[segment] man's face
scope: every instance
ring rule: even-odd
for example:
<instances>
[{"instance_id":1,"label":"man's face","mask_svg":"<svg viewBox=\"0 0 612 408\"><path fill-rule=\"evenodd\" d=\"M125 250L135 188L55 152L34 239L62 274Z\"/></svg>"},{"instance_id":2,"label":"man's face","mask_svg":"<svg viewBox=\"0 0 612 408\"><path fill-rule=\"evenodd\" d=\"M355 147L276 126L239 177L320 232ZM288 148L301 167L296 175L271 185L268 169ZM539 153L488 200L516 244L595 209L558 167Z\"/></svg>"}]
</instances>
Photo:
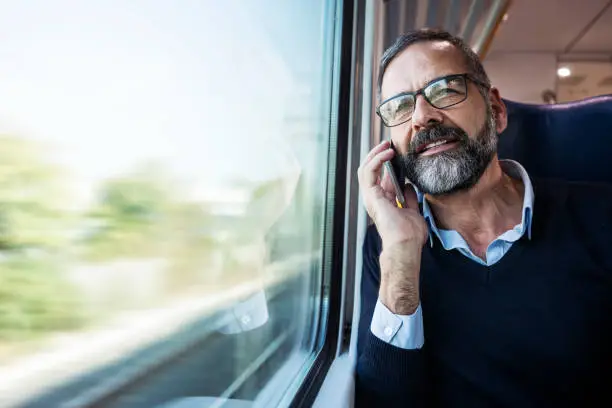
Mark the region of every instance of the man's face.
<instances>
[{"instance_id":1,"label":"man's face","mask_svg":"<svg viewBox=\"0 0 612 408\"><path fill-rule=\"evenodd\" d=\"M417 97L411 119L404 123L390 128L391 137L399 155L399 159L406 176L421 192L434 195L448 194L472 187L480 178L496 153L497 145L497 133L502 131L506 123L505 109L496 89L487 92L490 97L485 100L474 82L467 79L467 99L453 106L443 109L438 109L429 104L421 94ZM388 66L382 82L382 101L404 92L413 92L422 88L432 80L449 75L468 73L462 54L450 43L438 41L434 42L427 41L413 44L398 55Z\"/></svg>"}]
</instances>

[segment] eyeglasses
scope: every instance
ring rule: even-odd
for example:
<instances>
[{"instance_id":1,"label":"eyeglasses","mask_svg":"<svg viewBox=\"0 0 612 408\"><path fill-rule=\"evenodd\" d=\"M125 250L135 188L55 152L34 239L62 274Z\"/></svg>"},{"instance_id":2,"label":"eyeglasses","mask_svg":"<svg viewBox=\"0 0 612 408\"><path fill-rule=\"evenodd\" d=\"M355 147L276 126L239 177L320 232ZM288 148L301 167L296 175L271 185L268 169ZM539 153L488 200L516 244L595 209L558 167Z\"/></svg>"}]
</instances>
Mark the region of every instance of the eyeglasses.
<instances>
[{"instance_id":1,"label":"eyeglasses","mask_svg":"<svg viewBox=\"0 0 612 408\"><path fill-rule=\"evenodd\" d=\"M423 88L415 92L405 92L392 97L384 101L376 108L376 112L383 122L385 126L390 127L397 126L410 120L414 112L416 104L416 99L418 95L423 95L424 99L432 106L438 109L444 109L460 103L466 100L468 95L467 79L478 85L489 88L487 84L475 78L469 74L455 74L439 78L430 82Z\"/></svg>"}]
</instances>

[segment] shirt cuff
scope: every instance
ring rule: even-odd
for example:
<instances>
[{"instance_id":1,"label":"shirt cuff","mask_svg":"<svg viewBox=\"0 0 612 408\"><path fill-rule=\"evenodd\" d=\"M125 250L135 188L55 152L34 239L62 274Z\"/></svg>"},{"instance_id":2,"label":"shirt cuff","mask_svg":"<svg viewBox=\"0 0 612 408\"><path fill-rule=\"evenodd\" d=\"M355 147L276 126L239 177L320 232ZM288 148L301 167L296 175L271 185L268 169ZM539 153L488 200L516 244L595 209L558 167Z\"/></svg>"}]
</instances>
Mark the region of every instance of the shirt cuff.
<instances>
[{"instance_id":1,"label":"shirt cuff","mask_svg":"<svg viewBox=\"0 0 612 408\"><path fill-rule=\"evenodd\" d=\"M374 335L384 342L403 349L419 349L423 347L424 341L424 335L422 313L420 304L412 315L397 315L393 313L383 304L378 300L376 304L371 325L371 330Z\"/></svg>"}]
</instances>

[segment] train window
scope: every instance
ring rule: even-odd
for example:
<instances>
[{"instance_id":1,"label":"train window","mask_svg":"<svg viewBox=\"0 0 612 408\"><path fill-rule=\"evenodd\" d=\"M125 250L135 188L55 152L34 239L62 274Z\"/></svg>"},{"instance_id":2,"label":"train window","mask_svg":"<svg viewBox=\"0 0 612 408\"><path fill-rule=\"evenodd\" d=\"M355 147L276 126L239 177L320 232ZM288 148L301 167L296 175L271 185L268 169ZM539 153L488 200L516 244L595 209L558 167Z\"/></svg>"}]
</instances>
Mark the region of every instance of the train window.
<instances>
[{"instance_id":1,"label":"train window","mask_svg":"<svg viewBox=\"0 0 612 408\"><path fill-rule=\"evenodd\" d=\"M224 401L252 401L270 407L294 394L320 348L325 326L328 276L323 273L331 204L329 175L336 170L332 152L335 147L334 100L336 91L339 8L334 0L281 1L157 1L51 2L30 0L3 4L0 20L0 268L0 406L90 406L137 407L172 406L188 399L196 406L221 406Z\"/></svg>"}]
</instances>

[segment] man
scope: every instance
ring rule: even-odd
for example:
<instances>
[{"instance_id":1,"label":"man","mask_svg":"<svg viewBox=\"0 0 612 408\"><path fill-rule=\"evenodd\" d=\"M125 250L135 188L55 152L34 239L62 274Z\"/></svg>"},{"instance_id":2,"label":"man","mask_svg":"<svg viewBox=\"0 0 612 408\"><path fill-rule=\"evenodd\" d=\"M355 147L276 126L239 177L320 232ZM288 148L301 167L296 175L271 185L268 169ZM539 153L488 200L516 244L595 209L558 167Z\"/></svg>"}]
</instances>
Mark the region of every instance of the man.
<instances>
[{"instance_id":1,"label":"man","mask_svg":"<svg viewBox=\"0 0 612 408\"><path fill-rule=\"evenodd\" d=\"M379 81L380 104L376 111L390 131L393 148L387 140L373 148L359 169L359 182L365 206L374 223L368 230L364 244L361 323L359 327L356 406L517 407L591 406L594 401L612 407L612 278L612 187L531 179L520 163L497 159L497 135L507 127L507 113L498 89L493 88L477 56L459 39L441 31L422 30L401 36L382 58ZM406 208L398 208L389 175L382 172L383 163L393 159L409 183L405 191Z\"/></svg>"}]
</instances>

